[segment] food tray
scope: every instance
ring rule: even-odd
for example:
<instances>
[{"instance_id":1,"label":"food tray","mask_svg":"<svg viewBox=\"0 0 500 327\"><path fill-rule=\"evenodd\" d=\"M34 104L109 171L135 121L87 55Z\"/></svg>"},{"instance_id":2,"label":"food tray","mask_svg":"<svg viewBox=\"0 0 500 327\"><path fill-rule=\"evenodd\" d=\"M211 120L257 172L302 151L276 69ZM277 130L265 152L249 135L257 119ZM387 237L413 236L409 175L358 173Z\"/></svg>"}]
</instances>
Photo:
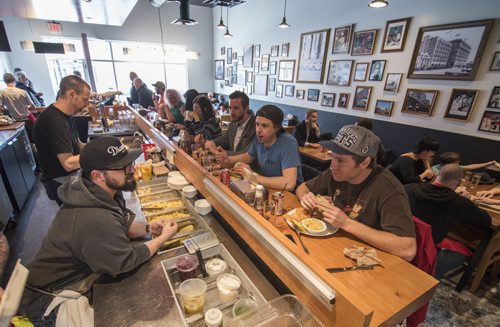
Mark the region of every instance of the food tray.
<instances>
[{"instance_id":1,"label":"food tray","mask_svg":"<svg viewBox=\"0 0 500 327\"><path fill-rule=\"evenodd\" d=\"M339 229L325 222L326 227L328 227L324 231L316 233L312 233L307 231L301 231L301 235L302 234L314 237L324 237L334 235L338 230ZM295 227L291 221L293 215L297 209L294 209L290 211L284 216L287 218L286 221L290 228L295 229Z\"/></svg>"},{"instance_id":2,"label":"food tray","mask_svg":"<svg viewBox=\"0 0 500 327\"><path fill-rule=\"evenodd\" d=\"M174 190L161 190L163 191L149 193L149 194L142 195L138 195L139 200L141 204L145 205L152 202L163 201L174 200L179 199L179 197L178 193Z\"/></svg>"},{"instance_id":3,"label":"food tray","mask_svg":"<svg viewBox=\"0 0 500 327\"><path fill-rule=\"evenodd\" d=\"M143 210L148 213L161 211L165 211L173 209L182 209L186 207L184 202L182 198L178 197L174 198L165 199L160 195L159 199L142 203L141 205Z\"/></svg>"},{"instance_id":4,"label":"food tray","mask_svg":"<svg viewBox=\"0 0 500 327\"><path fill-rule=\"evenodd\" d=\"M203 226L199 220L193 217L188 217L190 218L181 219L176 222L181 226L187 224L192 223L194 226L193 230L184 232L179 232L171 239L163 244L160 248L158 253L163 253L170 250L183 246L183 241L190 237L201 234L205 232L205 226Z\"/></svg>"},{"instance_id":5,"label":"food tray","mask_svg":"<svg viewBox=\"0 0 500 327\"><path fill-rule=\"evenodd\" d=\"M180 220L191 217L192 219L192 214L187 210L186 209L176 210L175 209L171 211L164 213L155 213L144 217L150 223L155 220L160 219L172 219ZM178 212L179 216L175 217Z\"/></svg>"},{"instance_id":6,"label":"food tray","mask_svg":"<svg viewBox=\"0 0 500 327\"><path fill-rule=\"evenodd\" d=\"M170 189L167 184L167 177L158 177L160 178L156 178L149 181L141 181L137 183L137 188L136 193L139 197L145 194L140 193L140 188L146 188L146 187L151 189L149 193L153 193L154 192L170 190Z\"/></svg>"}]
</instances>

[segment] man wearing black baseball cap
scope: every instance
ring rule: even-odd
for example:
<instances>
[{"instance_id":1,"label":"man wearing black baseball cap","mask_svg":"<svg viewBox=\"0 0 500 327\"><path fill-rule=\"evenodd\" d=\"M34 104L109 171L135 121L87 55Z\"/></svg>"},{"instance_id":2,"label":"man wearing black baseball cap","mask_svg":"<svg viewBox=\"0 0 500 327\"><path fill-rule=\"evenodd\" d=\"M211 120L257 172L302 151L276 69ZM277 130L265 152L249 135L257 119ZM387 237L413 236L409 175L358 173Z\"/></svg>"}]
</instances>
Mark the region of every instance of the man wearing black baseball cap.
<instances>
[{"instance_id":1,"label":"man wearing black baseball cap","mask_svg":"<svg viewBox=\"0 0 500 327\"><path fill-rule=\"evenodd\" d=\"M305 209L319 209L322 213L326 222L336 227L341 228L373 246L401 257L406 260L412 260L416 252L416 242L414 225L407 197L401 184L390 172L376 165L376 157L379 145L379 140L377 136L367 129L360 126L347 125L340 130L334 140L319 142L331 151L332 160L330 168L318 176L300 185L296 190L296 194ZM317 194L330 196L334 204L316 199Z\"/></svg>"},{"instance_id":2,"label":"man wearing black baseball cap","mask_svg":"<svg viewBox=\"0 0 500 327\"><path fill-rule=\"evenodd\" d=\"M128 272L149 260L162 244L176 234L177 226L174 220L154 222L150 225L133 221L136 215L126 207L121 191L133 191L137 185L133 177L134 169L133 162L142 152L137 149L129 150L115 137L102 137L89 142L80 153L80 165L82 170L59 188L58 193L63 203L42 243L40 250L28 265L30 272L27 284L31 287L25 291L21 308L33 323L41 320L45 310L54 297L41 291L56 291L66 289L74 290L85 285L84 291L88 291L95 280L101 275L107 274L114 277L122 273ZM150 232L156 237L144 243L131 243L129 239L147 236ZM54 313L48 319L55 319Z\"/></svg>"}]
</instances>

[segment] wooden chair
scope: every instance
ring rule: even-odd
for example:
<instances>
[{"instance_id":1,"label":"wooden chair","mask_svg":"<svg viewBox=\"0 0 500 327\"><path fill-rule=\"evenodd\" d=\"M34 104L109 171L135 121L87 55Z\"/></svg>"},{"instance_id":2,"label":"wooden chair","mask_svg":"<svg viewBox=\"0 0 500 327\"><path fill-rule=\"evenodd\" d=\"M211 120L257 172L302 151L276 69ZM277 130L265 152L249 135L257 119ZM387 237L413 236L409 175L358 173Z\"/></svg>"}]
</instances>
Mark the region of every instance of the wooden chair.
<instances>
[{"instance_id":1,"label":"wooden chair","mask_svg":"<svg viewBox=\"0 0 500 327\"><path fill-rule=\"evenodd\" d=\"M220 122L221 128L226 131L231 121L231 119L230 115L221 115L220 118Z\"/></svg>"},{"instance_id":2,"label":"wooden chair","mask_svg":"<svg viewBox=\"0 0 500 327\"><path fill-rule=\"evenodd\" d=\"M492 270L490 276L493 280L497 277L500 270L500 232L497 232L493 237L485 251L479 264L469 289L470 293L475 293L478 289L488 267L492 266Z\"/></svg>"}]
</instances>

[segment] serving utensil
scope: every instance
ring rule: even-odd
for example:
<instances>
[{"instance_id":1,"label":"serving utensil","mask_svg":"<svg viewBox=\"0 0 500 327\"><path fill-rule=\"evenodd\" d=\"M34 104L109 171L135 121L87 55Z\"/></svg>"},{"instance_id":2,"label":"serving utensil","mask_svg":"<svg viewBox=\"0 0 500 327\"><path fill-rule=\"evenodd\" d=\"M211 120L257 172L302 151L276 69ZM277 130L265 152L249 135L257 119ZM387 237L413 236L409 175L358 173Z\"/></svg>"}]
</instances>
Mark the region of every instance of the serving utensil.
<instances>
[{"instance_id":1,"label":"serving utensil","mask_svg":"<svg viewBox=\"0 0 500 327\"><path fill-rule=\"evenodd\" d=\"M330 268L326 268L327 271L331 273L338 272L343 272L357 270L373 270L373 265L366 265L362 266L358 266L340 267Z\"/></svg>"}]
</instances>

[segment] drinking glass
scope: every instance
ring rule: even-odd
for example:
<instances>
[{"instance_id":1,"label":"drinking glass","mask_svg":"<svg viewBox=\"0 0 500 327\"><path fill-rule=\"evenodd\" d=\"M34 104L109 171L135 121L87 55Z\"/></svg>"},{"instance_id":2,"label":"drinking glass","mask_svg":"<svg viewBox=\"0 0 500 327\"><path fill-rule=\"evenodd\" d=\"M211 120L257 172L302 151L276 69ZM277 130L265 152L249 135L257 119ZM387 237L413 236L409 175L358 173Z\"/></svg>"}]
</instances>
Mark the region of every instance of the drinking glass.
<instances>
[{"instance_id":1,"label":"drinking glass","mask_svg":"<svg viewBox=\"0 0 500 327\"><path fill-rule=\"evenodd\" d=\"M472 177L469 188L470 188L470 193L471 195L475 195L477 190L477 187L481 179L482 175L481 173L474 173L472 176Z\"/></svg>"}]
</instances>

